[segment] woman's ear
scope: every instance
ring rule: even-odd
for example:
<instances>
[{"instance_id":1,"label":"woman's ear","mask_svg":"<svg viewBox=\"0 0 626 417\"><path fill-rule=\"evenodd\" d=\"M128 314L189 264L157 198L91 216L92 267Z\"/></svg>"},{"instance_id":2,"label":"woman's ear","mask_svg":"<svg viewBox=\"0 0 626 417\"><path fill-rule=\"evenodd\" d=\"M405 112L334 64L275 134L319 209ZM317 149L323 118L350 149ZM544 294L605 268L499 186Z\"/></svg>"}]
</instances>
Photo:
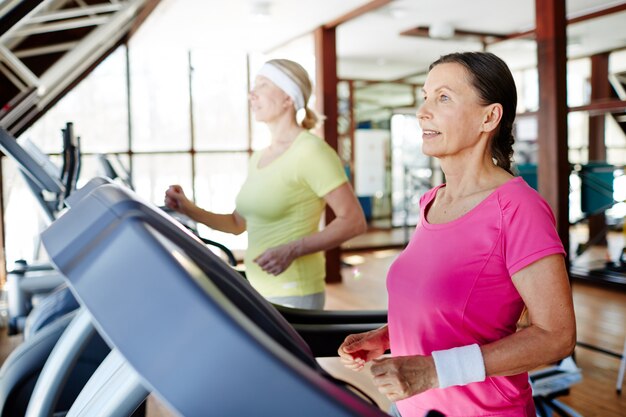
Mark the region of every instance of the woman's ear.
<instances>
[{"instance_id":1,"label":"woman's ear","mask_svg":"<svg viewBox=\"0 0 626 417\"><path fill-rule=\"evenodd\" d=\"M290 95L284 94L283 108L286 109L287 109L291 107L293 108L294 107L294 103L293 99L289 96Z\"/></svg>"},{"instance_id":2,"label":"woman's ear","mask_svg":"<svg viewBox=\"0 0 626 417\"><path fill-rule=\"evenodd\" d=\"M502 105L498 103L494 103L486 107L482 126L484 132L491 132L497 128L502 118L503 109Z\"/></svg>"}]
</instances>

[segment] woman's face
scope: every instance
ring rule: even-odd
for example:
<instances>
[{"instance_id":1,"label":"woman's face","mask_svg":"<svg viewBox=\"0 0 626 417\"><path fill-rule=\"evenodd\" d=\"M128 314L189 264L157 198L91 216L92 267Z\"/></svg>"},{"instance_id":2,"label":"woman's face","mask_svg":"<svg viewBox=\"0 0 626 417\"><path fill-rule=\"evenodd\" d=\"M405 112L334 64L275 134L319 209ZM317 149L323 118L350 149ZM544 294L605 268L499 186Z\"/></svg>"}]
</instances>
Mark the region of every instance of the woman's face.
<instances>
[{"instance_id":1,"label":"woman's face","mask_svg":"<svg viewBox=\"0 0 626 417\"><path fill-rule=\"evenodd\" d=\"M483 123L487 107L481 104L478 94L470 83L469 74L462 65L454 63L446 63L435 66L429 73L423 88L424 102L417 111L417 116L423 132L423 141L422 150L424 154L436 157L443 157L459 154L473 149L481 137Z\"/></svg>"},{"instance_id":2,"label":"woman's face","mask_svg":"<svg viewBox=\"0 0 626 417\"><path fill-rule=\"evenodd\" d=\"M250 107L255 116L255 120L262 122L270 122L285 112L290 106L293 107L290 97L282 90L267 78L263 76L257 76L253 87L249 94Z\"/></svg>"}]
</instances>

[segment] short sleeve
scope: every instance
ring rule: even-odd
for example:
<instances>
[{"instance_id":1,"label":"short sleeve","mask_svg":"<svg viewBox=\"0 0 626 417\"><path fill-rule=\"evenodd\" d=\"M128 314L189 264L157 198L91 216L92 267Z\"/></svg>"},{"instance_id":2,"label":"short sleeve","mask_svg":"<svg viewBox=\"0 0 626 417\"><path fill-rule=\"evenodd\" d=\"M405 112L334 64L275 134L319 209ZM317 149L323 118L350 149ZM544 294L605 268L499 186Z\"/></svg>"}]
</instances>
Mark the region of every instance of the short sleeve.
<instances>
[{"instance_id":1,"label":"short sleeve","mask_svg":"<svg viewBox=\"0 0 626 417\"><path fill-rule=\"evenodd\" d=\"M524 183L503 198L501 202L503 206L503 254L509 274L512 276L517 272L534 262L549 255L558 254L566 254L557 232L555 218L547 202L533 189Z\"/></svg>"},{"instance_id":2,"label":"short sleeve","mask_svg":"<svg viewBox=\"0 0 626 417\"><path fill-rule=\"evenodd\" d=\"M323 197L327 194L348 181L346 174L339 158L335 151L325 142L319 138L314 137L302 145L300 156L298 163L298 170L300 178L319 198Z\"/></svg>"}]
</instances>

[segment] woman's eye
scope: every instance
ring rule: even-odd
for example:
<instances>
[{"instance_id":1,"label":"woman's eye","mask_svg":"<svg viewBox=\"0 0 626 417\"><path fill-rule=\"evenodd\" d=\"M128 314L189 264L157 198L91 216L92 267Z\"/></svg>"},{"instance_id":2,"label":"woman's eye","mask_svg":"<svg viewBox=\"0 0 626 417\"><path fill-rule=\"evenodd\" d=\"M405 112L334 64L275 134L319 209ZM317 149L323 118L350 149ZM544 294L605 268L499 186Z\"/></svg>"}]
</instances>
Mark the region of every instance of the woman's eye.
<instances>
[{"instance_id":1,"label":"woman's eye","mask_svg":"<svg viewBox=\"0 0 626 417\"><path fill-rule=\"evenodd\" d=\"M449 99L450 98L446 95L441 95L440 97L440 101L448 101Z\"/></svg>"}]
</instances>

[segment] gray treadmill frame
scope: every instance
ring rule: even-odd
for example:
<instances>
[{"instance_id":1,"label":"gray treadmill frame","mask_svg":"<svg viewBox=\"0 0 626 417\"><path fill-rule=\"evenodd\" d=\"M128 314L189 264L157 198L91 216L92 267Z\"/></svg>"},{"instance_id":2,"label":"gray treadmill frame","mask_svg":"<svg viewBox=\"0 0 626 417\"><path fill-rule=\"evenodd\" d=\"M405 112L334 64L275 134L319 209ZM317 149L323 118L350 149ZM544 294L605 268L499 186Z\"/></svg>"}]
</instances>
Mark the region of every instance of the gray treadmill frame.
<instances>
[{"instance_id":1,"label":"gray treadmill frame","mask_svg":"<svg viewBox=\"0 0 626 417\"><path fill-rule=\"evenodd\" d=\"M304 342L284 318L237 273L209 251L199 240L154 206L143 202L130 191L110 184L96 189L42 234L42 240L53 262L67 277L76 296L90 312L101 335L125 357L142 378L146 388L157 393L171 408L188 417L205 416L209 411L216 415L385 416L383 412L327 379Z\"/></svg>"}]
</instances>

